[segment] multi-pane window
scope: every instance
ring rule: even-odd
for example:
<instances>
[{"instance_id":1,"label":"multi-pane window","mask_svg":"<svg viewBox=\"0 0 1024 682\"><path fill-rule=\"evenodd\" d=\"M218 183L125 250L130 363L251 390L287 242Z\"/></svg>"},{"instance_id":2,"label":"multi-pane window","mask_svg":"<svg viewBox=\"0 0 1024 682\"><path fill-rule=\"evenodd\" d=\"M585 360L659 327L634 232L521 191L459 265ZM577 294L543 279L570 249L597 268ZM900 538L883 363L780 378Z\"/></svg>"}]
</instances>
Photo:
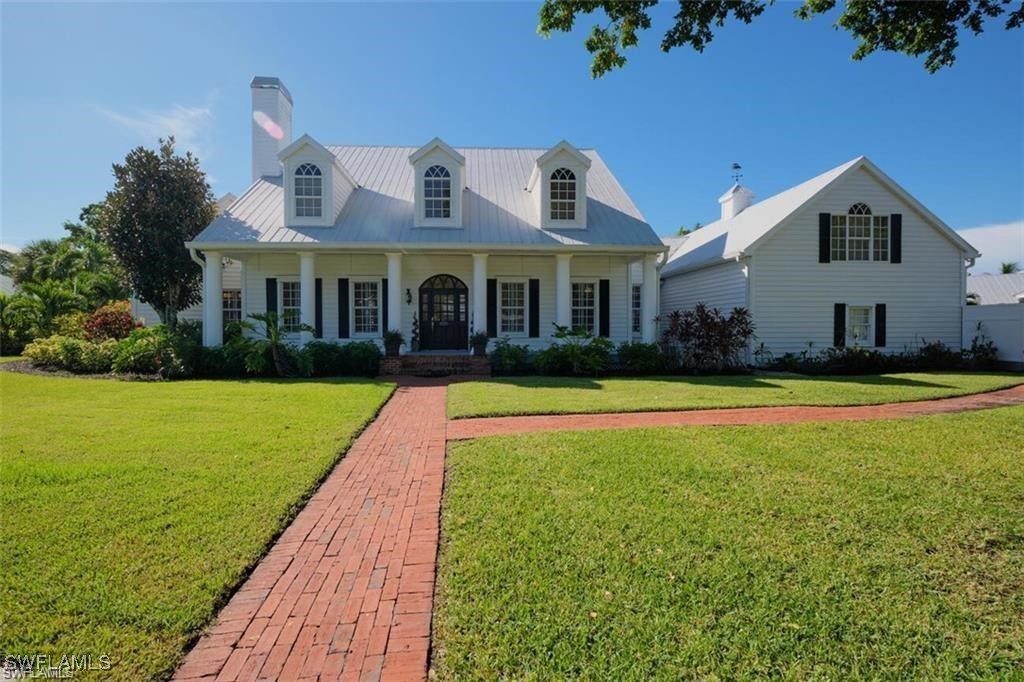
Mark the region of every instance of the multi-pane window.
<instances>
[{"instance_id":1,"label":"multi-pane window","mask_svg":"<svg viewBox=\"0 0 1024 682\"><path fill-rule=\"evenodd\" d=\"M550 176L550 216L552 220L575 220L576 211L576 178L574 172L566 168L558 168Z\"/></svg>"},{"instance_id":2,"label":"multi-pane window","mask_svg":"<svg viewBox=\"0 0 1024 682\"><path fill-rule=\"evenodd\" d=\"M286 332L298 332L301 322L301 306L300 283L296 281L286 281L281 283L281 320L283 328Z\"/></svg>"},{"instance_id":3,"label":"multi-pane window","mask_svg":"<svg viewBox=\"0 0 1024 682\"><path fill-rule=\"evenodd\" d=\"M866 343L869 337L870 331L870 319L871 311L870 307L860 307L852 306L848 308L847 317L847 332L849 341L853 345L862 345Z\"/></svg>"},{"instance_id":4,"label":"multi-pane window","mask_svg":"<svg viewBox=\"0 0 1024 682\"><path fill-rule=\"evenodd\" d=\"M571 325L573 329L582 329L593 333L595 329L596 309L596 285L592 282L573 282L571 293Z\"/></svg>"},{"instance_id":5,"label":"multi-pane window","mask_svg":"<svg viewBox=\"0 0 1024 682\"><path fill-rule=\"evenodd\" d=\"M354 281L353 286L353 306L354 330L356 334L379 334L379 281Z\"/></svg>"},{"instance_id":6,"label":"multi-pane window","mask_svg":"<svg viewBox=\"0 0 1024 682\"><path fill-rule=\"evenodd\" d=\"M642 330L642 285L638 284L633 284L631 290L631 329L633 334L640 334Z\"/></svg>"},{"instance_id":7,"label":"multi-pane window","mask_svg":"<svg viewBox=\"0 0 1024 682\"><path fill-rule=\"evenodd\" d=\"M222 302L223 322L225 326L234 322L240 322L242 318L242 306L241 291L238 289L224 289L222 293Z\"/></svg>"},{"instance_id":8,"label":"multi-pane window","mask_svg":"<svg viewBox=\"0 0 1024 682\"><path fill-rule=\"evenodd\" d=\"M446 167L439 165L435 165L428 168L424 175L424 196L425 218L451 218L451 175Z\"/></svg>"},{"instance_id":9,"label":"multi-pane window","mask_svg":"<svg viewBox=\"0 0 1024 682\"><path fill-rule=\"evenodd\" d=\"M831 261L887 261L889 248L889 231L888 216L872 216L870 207L862 203L857 203L850 207L847 215L833 214L831 218Z\"/></svg>"},{"instance_id":10,"label":"multi-pane window","mask_svg":"<svg viewBox=\"0 0 1024 682\"><path fill-rule=\"evenodd\" d=\"M521 334L525 332L525 320L526 316L525 301L525 284L521 282L500 282L500 329L501 333L514 334Z\"/></svg>"},{"instance_id":11,"label":"multi-pane window","mask_svg":"<svg viewBox=\"0 0 1024 682\"><path fill-rule=\"evenodd\" d=\"M322 173L317 165L305 162L296 169L294 181L295 185L295 216L300 217L322 217Z\"/></svg>"}]
</instances>

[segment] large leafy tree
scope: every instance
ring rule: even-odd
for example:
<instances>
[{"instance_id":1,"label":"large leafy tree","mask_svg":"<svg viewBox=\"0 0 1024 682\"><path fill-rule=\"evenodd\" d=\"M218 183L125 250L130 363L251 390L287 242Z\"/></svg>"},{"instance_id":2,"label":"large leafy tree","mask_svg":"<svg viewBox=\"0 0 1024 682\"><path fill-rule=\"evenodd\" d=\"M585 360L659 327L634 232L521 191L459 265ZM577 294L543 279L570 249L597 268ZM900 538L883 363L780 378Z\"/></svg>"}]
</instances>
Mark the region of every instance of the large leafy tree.
<instances>
[{"instance_id":1,"label":"large leafy tree","mask_svg":"<svg viewBox=\"0 0 1024 682\"><path fill-rule=\"evenodd\" d=\"M878 50L901 53L916 57L924 56L924 66L930 73L953 64L961 30L977 35L982 33L987 20L1000 18L1006 29L1020 28L1024 22L1024 4L1017 0L934 0L913 2L904 0L846 0L834 25L851 33L859 43L852 58L858 61ZM585 41L585 47L593 55L591 74L596 78L627 63L623 51L638 44L640 32L651 28L650 8L658 3L654 0L545 0L540 12L538 30L544 37L555 31L570 32L578 16L600 11L607 15L607 24L594 26ZM672 25L667 28L659 47L666 53L676 47L689 46L701 53L712 40L715 30L731 20L749 24L775 0L680 0ZM833 11L837 0L804 0L794 12L798 18L807 19Z\"/></svg>"},{"instance_id":2,"label":"large leafy tree","mask_svg":"<svg viewBox=\"0 0 1024 682\"><path fill-rule=\"evenodd\" d=\"M216 213L214 198L196 157L189 151L183 156L174 153L174 137L159 140L159 149L155 151L140 146L129 152L122 164L114 164L115 187L107 196L101 221L103 237L124 269L126 281L142 300L153 306L165 324L175 326L178 312L200 300L200 269L191 259L184 242L192 239L211 222Z\"/></svg>"}]
</instances>

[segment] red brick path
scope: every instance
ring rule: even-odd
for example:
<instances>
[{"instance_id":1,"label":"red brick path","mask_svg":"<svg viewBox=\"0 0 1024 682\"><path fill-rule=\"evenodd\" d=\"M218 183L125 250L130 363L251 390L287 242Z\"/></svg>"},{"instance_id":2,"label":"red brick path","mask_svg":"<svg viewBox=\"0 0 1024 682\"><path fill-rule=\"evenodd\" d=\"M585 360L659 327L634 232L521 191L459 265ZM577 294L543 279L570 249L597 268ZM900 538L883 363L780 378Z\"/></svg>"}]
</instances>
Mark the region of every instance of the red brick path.
<instances>
[{"instance_id":1,"label":"red brick path","mask_svg":"<svg viewBox=\"0 0 1024 682\"><path fill-rule=\"evenodd\" d=\"M404 382L261 562L176 671L175 679L245 680L276 679L425 680L427 669L445 448L445 382Z\"/></svg>"},{"instance_id":2,"label":"red brick path","mask_svg":"<svg viewBox=\"0 0 1024 682\"><path fill-rule=\"evenodd\" d=\"M658 412L557 415L459 419L448 422L447 439L454 440L496 435L543 431L579 430L698 425L778 424L814 421L843 421L893 418L984 409L1008 405L1024 404L1024 384L1012 388L980 394L941 399L867 406L837 407L762 407Z\"/></svg>"}]
</instances>

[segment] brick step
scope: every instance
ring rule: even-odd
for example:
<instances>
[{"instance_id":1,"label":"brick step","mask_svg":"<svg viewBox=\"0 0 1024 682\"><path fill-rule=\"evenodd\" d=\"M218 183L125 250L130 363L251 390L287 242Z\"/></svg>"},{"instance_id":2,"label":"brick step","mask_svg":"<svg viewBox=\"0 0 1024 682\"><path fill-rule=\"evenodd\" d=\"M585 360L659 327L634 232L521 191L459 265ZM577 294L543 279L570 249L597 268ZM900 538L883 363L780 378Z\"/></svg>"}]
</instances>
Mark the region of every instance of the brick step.
<instances>
[{"instance_id":1,"label":"brick step","mask_svg":"<svg viewBox=\"0 0 1024 682\"><path fill-rule=\"evenodd\" d=\"M469 355L404 355L397 358L381 358L380 373L386 375L437 376L462 375L487 376L491 374L489 360L485 357L476 357Z\"/></svg>"}]
</instances>

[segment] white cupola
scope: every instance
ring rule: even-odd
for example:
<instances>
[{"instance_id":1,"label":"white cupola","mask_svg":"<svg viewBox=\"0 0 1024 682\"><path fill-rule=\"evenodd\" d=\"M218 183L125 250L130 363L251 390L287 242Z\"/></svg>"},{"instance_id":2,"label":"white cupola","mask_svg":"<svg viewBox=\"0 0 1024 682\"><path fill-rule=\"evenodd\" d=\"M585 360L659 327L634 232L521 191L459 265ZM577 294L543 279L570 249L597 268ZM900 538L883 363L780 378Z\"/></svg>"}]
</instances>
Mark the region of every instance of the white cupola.
<instances>
[{"instance_id":1,"label":"white cupola","mask_svg":"<svg viewBox=\"0 0 1024 682\"><path fill-rule=\"evenodd\" d=\"M721 220L727 220L733 218L753 203L754 193L750 190L736 182L729 190L718 199L721 206Z\"/></svg>"}]
</instances>

